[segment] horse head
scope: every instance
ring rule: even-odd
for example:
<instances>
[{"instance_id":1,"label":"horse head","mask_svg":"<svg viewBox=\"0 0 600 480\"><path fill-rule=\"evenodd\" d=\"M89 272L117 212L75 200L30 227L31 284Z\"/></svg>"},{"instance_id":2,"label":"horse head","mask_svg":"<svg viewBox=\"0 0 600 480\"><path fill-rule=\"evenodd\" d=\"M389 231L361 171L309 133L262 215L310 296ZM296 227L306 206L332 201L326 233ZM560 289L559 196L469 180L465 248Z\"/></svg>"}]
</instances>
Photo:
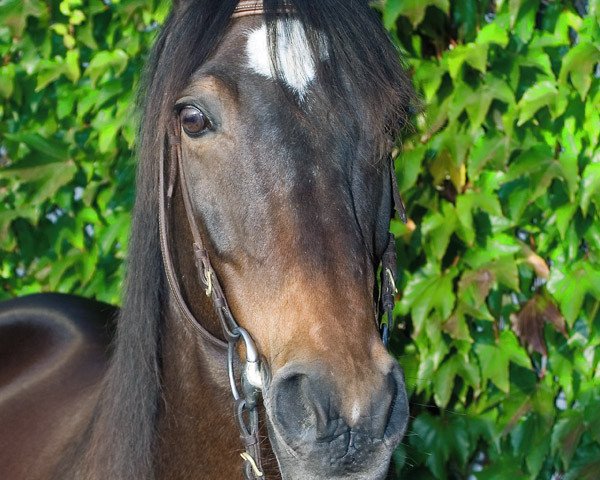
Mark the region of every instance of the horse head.
<instances>
[{"instance_id":1,"label":"horse head","mask_svg":"<svg viewBox=\"0 0 600 480\"><path fill-rule=\"evenodd\" d=\"M217 15L193 1L179 2L159 39L148 91L161 94L145 112L157 126L156 132L145 126L146 142L163 149L164 202L176 204L165 215L173 225L166 248L175 257L172 275L181 286L180 297L211 336L223 338L221 306L234 325L246 331L261 358L260 378L249 379L255 387L261 387L270 441L284 479L349 478L384 478L392 452L404 435L409 413L402 372L379 338L377 271L389 241L389 223L394 210L389 154L411 102L411 90L393 48L367 2L327 2L242 2L248 9L227 1ZM240 346L238 353L243 360L249 352ZM198 272L192 266L195 246Z\"/></svg>"}]
</instances>

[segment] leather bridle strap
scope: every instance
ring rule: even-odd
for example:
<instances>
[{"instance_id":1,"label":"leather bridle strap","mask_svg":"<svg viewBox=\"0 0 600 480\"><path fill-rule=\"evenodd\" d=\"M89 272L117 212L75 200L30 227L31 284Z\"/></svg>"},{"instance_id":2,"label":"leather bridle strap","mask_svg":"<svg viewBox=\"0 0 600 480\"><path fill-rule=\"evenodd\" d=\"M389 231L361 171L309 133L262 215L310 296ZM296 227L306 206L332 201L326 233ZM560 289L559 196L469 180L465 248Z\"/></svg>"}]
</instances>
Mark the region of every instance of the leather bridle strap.
<instances>
[{"instance_id":1,"label":"leather bridle strap","mask_svg":"<svg viewBox=\"0 0 600 480\"><path fill-rule=\"evenodd\" d=\"M262 373L258 351L250 335L238 325L230 309L217 276L212 266L198 227L194 218L190 192L183 165L180 136L181 130L179 118L177 118L173 130L168 137L171 155L169 169L168 186L165 193L165 158L161 155L160 174L160 224L161 246L167 279L176 302L184 317L203 338L207 338L220 347L227 349L227 365L231 391L234 399L234 413L245 448L242 457L245 463L244 473L247 480L252 480L264 477L262 470L258 432L258 400L262 386ZM194 258L199 280L207 296L211 297L215 311L218 315L226 343L219 340L202 327L187 307L177 280L169 247L169 235L168 212L178 179L190 231L192 235ZM236 365L235 348L240 341L244 341L246 354L241 376L241 389L238 389L237 381L234 370Z\"/></svg>"},{"instance_id":2,"label":"leather bridle strap","mask_svg":"<svg viewBox=\"0 0 600 480\"><path fill-rule=\"evenodd\" d=\"M394 329L394 320L393 313L395 302L395 297L398 292L396 286L396 279L397 261L395 236L390 232L388 235L388 244L381 260L380 287L380 300L379 311L385 313L387 319L386 323L382 321L382 315L378 315L377 322L383 344L388 347L390 337ZM405 207L400 195L395 170L394 159L392 155L389 156L389 169L390 173L393 204L394 209L403 223L407 224L407 217Z\"/></svg>"},{"instance_id":3,"label":"leather bridle strap","mask_svg":"<svg viewBox=\"0 0 600 480\"><path fill-rule=\"evenodd\" d=\"M256 15L262 15L265 11L262 0L240 0L237 5L231 17L232 18L237 18ZM293 12L293 7L284 3L279 9L274 12L280 14L285 13L289 13Z\"/></svg>"}]
</instances>

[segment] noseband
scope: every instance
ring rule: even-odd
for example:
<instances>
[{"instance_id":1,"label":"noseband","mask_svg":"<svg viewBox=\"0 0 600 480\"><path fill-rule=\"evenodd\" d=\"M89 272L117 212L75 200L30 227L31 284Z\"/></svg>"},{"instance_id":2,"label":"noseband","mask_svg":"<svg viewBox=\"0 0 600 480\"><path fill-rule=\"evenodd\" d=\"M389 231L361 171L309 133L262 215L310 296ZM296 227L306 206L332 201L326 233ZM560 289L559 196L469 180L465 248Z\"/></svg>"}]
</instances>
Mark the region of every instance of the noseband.
<instances>
[{"instance_id":1,"label":"noseband","mask_svg":"<svg viewBox=\"0 0 600 480\"><path fill-rule=\"evenodd\" d=\"M170 156L167 174L165 154L161 154L159 180L159 211L160 241L167 282L179 310L190 326L204 339L221 349L227 351L227 366L230 386L235 406L235 416L245 448L241 455L244 460L244 475L246 480L263 479L258 432L258 400L263 386L263 375L268 375L268 371L260 361L260 355L250 334L237 323L230 309L218 278L212 266L193 213L191 198L182 162L181 139L181 126L178 117L168 137ZM193 251L199 281L207 296L211 298L222 328L225 341L214 336L200 324L191 312L183 296L177 277L169 245L170 237L168 215L171 209L175 185L179 181L187 219L193 239ZM387 347L390 335L393 330L393 312L395 296L397 292L395 284L396 258L395 237L390 233L387 247L381 259L381 284L375 316L383 344ZM264 14L261 0L240 0L231 18ZM394 208L402 221L406 222L405 209L399 194L393 159L390 155L390 171ZM236 347L239 342L244 342L246 357L241 369L239 388L235 373L236 359ZM384 312L388 322L382 322Z\"/></svg>"}]
</instances>

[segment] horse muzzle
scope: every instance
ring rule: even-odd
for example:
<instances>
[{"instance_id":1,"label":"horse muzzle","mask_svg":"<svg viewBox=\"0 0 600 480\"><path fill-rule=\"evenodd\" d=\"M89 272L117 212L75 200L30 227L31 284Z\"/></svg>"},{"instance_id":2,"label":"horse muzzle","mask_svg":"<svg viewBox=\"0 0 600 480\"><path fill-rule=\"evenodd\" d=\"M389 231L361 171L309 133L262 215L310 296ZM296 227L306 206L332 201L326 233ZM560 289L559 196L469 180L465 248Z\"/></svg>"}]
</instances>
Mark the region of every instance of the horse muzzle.
<instances>
[{"instance_id":1,"label":"horse muzzle","mask_svg":"<svg viewBox=\"0 0 600 480\"><path fill-rule=\"evenodd\" d=\"M275 374L265 397L265 404L268 416L271 442L278 460L283 480L335 479L370 480L383 479L387 475L391 454L403 437L408 421L408 404L403 376L395 361L392 369L379 383L381 387L371 392L369 398L362 398L363 412L359 415L344 414L342 405L349 403L338 392L333 382L323 374L325 368L295 364L285 366Z\"/></svg>"}]
</instances>

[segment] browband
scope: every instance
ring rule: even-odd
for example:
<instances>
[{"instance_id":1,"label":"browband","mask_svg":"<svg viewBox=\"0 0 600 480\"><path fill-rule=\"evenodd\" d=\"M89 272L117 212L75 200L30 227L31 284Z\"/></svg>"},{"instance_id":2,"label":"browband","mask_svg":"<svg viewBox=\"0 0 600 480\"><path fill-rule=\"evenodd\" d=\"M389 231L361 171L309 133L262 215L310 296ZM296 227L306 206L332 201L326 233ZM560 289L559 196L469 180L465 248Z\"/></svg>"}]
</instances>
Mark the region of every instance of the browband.
<instances>
[{"instance_id":1,"label":"browband","mask_svg":"<svg viewBox=\"0 0 600 480\"><path fill-rule=\"evenodd\" d=\"M265 11L264 6L262 0L240 0L231 17L232 18L237 18L256 15L262 15ZM285 4L274 13L289 13L293 11L292 5Z\"/></svg>"}]
</instances>

